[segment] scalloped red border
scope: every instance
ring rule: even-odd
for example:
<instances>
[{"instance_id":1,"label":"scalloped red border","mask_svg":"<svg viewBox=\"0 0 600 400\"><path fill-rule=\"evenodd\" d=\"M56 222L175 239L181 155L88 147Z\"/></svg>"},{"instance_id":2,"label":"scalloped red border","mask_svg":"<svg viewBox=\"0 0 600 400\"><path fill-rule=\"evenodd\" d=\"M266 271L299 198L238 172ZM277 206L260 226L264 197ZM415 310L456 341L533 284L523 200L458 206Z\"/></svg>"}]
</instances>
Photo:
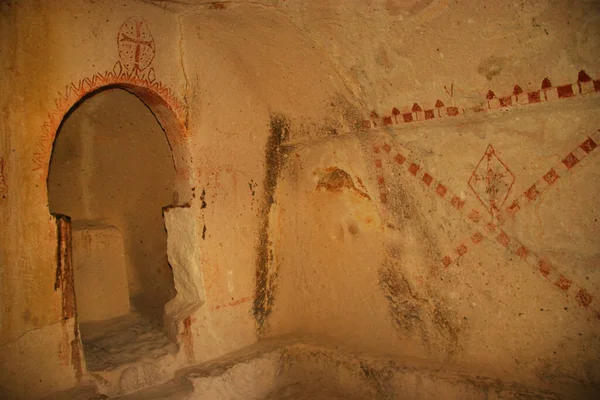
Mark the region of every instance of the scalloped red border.
<instances>
[{"instance_id":1,"label":"scalloped red border","mask_svg":"<svg viewBox=\"0 0 600 400\"><path fill-rule=\"evenodd\" d=\"M55 108L48 113L48 119L42 126L42 135L35 141L36 149L33 155L34 171L46 172L55 136L66 113L85 96L101 88L113 85L129 85L146 89L163 99L181 125L186 127L185 110L184 104L179 101L170 88L161 82L156 80L154 69L150 68L143 72L138 68L128 71L122 66L121 62L117 61L112 71L94 74L92 77L73 82L66 86L65 91L59 95L55 102ZM187 135L186 131L182 130L181 135Z\"/></svg>"}]
</instances>

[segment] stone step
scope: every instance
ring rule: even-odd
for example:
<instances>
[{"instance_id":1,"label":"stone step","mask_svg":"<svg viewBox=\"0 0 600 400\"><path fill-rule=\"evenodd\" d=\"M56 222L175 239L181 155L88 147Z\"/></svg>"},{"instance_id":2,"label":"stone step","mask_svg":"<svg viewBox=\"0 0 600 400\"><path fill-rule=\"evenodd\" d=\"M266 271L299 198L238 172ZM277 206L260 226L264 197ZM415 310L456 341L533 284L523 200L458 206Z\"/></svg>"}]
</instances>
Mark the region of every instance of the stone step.
<instances>
[{"instance_id":1,"label":"stone step","mask_svg":"<svg viewBox=\"0 0 600 400\"><path fill-rule=\"evenodd\" d=\"M396 359L348 352L339 348L321 345L314 341L297 341L285 339L274 339L265 341L219 359L181 370L173 380L157 387L123 396L118 400L148 400L162 398L176 400L238 400L331 399L426 399L437 400L441 398L456 399L506 400L511 399L553 399L572 398L542 387L530 386L475 374L462 372L460 367L409 359Z\"/></svg>"}]
</instances>

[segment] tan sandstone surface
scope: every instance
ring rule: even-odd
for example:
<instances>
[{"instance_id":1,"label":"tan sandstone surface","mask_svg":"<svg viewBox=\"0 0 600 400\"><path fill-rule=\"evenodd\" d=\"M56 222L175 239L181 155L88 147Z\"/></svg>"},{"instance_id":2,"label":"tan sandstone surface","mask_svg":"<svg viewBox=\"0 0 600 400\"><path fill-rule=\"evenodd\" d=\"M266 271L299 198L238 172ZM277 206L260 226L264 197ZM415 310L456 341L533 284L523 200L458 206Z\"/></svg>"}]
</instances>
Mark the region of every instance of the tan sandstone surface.
<instances>
[{"instance_id":1,"label":"tan sandstone surface","mask_svg":"<svg viewBox=\"0 0 600 400\"><path fill-rule=\"evenodd\" d=\"M473 0L253 1L158 0L0 1L0 399L530 399L593 399L600 393L600 171L600 4L594 0L477 1Z\"/></svg>"}]
</instances>

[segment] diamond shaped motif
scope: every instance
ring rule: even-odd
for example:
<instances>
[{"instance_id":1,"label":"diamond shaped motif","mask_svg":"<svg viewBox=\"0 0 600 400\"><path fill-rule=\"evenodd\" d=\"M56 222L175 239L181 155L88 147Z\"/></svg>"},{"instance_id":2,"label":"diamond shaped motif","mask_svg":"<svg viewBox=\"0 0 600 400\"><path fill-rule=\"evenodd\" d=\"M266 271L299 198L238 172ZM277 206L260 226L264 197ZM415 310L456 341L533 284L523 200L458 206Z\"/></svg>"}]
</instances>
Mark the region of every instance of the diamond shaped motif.
<instances>
[{"instance_id":1,"label":"diamond shaped motif","mask_svg":"<svg viewBox=\"0 0 600 400\"><path fill-rule=\"evenodd\" d=\"M468 184L479 200L490 213L494 219L506 200L509 194L515 179L514 175L500 158L496 154L495 150L491 144L489 144L483 156L473 172Z\"/></svg>"}]
</instances>

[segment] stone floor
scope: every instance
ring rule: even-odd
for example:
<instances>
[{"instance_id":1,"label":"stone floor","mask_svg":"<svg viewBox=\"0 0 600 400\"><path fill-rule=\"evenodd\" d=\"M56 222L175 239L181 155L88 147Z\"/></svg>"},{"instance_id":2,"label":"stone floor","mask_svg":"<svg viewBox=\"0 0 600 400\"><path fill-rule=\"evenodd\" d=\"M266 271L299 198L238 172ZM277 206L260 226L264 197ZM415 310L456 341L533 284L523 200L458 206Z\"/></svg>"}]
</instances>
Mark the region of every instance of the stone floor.
<instances>
[{"instance_id":1,"label":"stone floor","mask_svg":"<svg viewBox=\"0 0 600 400\"><path fill-rule=\"evenodd\" d=\"M126 316L117 318L106 322L80 324L83 347L88 370L92 372L101 371L109 371L122 365L136 363L143 359L155 359L177 351L177 346L166 337L161 327L143 318L140 314L133 313Z\"/></svg>"},{"instance_id":2,"label":"stone floor","mask_svg":"<svg viewBox=\"0 0 600 400\"><path fill-rule=\"evenodd\" d=\"M361 400L365 397L358 397L353 394L330 388L318 387L312 388L305 385L297 384L291 384L289 385L278 388L264 397L264 400Z\"/></svg>"},{"instance_id":3,"label":"stone floor","mask_svg":"<svg viewBox=\"0 0 600 400\"><path fill-rule=\"evenodd\" d=\"M139 390L125 390L126 395L110 394L103 388L86 387L55 395L46 400L107 400L237 400L346 399L350 400L367 399L437 400L442 399L501 400L516 399L543 399L547 400L592 398L589 391L578 388L552 387L531 381L515 382L499 377L484 376L481 371L468 371L463 367L450 365L434 364L428 361L405 358L390 359L379 355L354 353L340 346L329 344L325 345L313 338L279 338L267 340L212 361L178 370L173 377L153 386L148 384Z\"/></svg>"}]
</instances>

